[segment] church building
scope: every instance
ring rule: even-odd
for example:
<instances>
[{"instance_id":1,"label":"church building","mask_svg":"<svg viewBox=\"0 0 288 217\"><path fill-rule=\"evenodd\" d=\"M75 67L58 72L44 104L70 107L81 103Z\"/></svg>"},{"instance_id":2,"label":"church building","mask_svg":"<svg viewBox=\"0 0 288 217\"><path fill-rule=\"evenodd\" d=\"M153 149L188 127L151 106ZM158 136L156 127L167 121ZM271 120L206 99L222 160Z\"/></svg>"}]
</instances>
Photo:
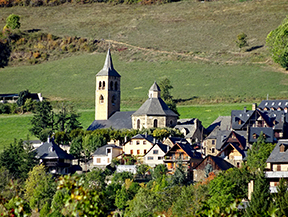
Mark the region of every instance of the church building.
<instances>
[{"instance_id":1,"label":"church building","mask_svg":"<svg viewBox=\"0 0 288 217\"><path fill-rule=\"evenodd\" d=\"M114 68L110 51L110 48L107 53L105 62L103 68L96 75L95 107L95 119L91 125L89 126L87 130L94 130L102 128L125 129L138 129L156 127L174 127L177 123L178 115L171 110L161 98L161 90L155 81L149 90L149 97L140 108L136 111L120 112L121 95L120 84L120 75Z\"/></svg>"}]
</instances>

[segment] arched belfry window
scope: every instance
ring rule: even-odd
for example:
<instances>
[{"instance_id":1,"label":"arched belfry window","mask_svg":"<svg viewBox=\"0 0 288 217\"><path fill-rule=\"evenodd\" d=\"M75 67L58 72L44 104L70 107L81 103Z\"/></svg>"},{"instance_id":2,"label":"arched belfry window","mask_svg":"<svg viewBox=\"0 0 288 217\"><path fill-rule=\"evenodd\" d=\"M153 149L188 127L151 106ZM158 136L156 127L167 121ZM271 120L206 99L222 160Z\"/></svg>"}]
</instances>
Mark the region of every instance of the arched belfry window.
<instances>
[{"instance_id":1,"label":"arched belfry window","mask_svg":"<svg viewBox=\"0 0 288 217\"><path fill-rule=\"evenodd\" d=\"M118 88L118 84L116 80L115 84L115 88L114 88L117 92Z\"/></svg>"},{"instance_id":2,"label":"arched belfry window","mask_svg":"<svg viewBox=\"0 0 288 217\"><path fill-rule=\"evenodd\" d=\"M159 127L158 126L158 120L156 119L154 119L153 126L155 128Z\"/></svg>"},{"instance_id":3,"label":"arched belfry window","mask_svg":"<svg viewBox=\"0 0 288 217\"><path fill-rule=\"evenodd\" d=\"M111 103L112 101L112 105L115 105L116 100L116 96L114 94L112 97Z\"/></svg>"},{"instance_id":4,"label":"arched belfry window","mask_svg":"<svg viewBox=\"0 0 288 217\"><path fill-rule=\"evenodd\" d=\"M111 81L110 84L110 90L113 90L113 81Z\"/></svg>"},{"instance_id":5,"label":"arched belfry window","mask_svg":"<svg viewBox=\"0 0 288 217\"><path fill-rule=\"evenodd\" d=\"M137 129L140 129L140 125L141 127L140 123L140 119L137 119Z\"/></svg>"},{"instance_id":6,"label":"arched belfry window","mask_svg":"<svg viewBox=\"0 0 288 217\"><path fill-rule=\"evenodd\" d=\"M100 104L103 104L104 102L104 98L102 94L99 99Z\"/></svg>"},{"instance_id":7,"label":"arched belfry window","mask_svg":"<svg viewBox=\"0 0 288 217\"><path fill-rule=\"evenodd\" d=\"M98 89L101 90L102 88L102 82L100 80Z\"/></svg>"},{"instance_id":8,"label":"arched belfry window","mask_svg":"<svg viewBox=\"0 0 288 217\"><path fill-rule=\"evenodd\" d=\"M105 89L105 81L103 81L103 85L102 89Z\"/></svg>"}]
</instances>

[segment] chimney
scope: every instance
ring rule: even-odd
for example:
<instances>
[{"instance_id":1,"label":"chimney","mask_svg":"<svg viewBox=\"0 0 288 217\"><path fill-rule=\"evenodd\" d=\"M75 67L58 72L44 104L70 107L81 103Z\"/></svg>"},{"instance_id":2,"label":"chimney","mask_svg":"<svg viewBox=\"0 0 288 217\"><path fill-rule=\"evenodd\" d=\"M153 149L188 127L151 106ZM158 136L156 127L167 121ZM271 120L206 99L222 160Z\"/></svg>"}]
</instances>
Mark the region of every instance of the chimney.
<instances>
[{"instance_id":1,"label":"chimney","mask_svg":"<svg viewBox=\"0 0 288 217\"><path fill-rule=\"evenodd\" d=\"M247 108L245 106L244 108L244 113L248 112L247 111Z\"/></svg>"},{"instance_id":2,"label":"chimney","mask_svg":"<svg viewBox=\"0 0 288 217\"><path fill-rule=\"evenodd\" d=\"M257 103L253 103L252 105L252 109L254 112L257 108Z\"/></svg>"}]
</instances>

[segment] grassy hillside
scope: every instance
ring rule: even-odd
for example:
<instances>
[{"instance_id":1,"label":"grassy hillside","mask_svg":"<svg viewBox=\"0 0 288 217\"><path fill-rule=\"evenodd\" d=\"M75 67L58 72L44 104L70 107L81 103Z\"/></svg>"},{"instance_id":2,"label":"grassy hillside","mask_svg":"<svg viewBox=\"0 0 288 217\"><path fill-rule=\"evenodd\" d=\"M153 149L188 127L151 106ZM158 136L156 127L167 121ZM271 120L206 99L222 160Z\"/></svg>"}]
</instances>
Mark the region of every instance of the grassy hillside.
<instances>
[{"instance_id":1,"label":"grassy hillside","mask_svg":"<svg viewBox=\"0 0 288 217\"><path fill-rule=\"evenodd\" d=\"M22 29L36 29L62 36L66 35L73 36L79 36L100 39L108 39L110 34L110 39L127 43L140 47L171 51L208 52L238 51L235 45L236 38L239 33L244 32L248 35L250 46L260 46L264 44L266 36L270 31L278 26L287 14L288 6L286 0L256 0L240 2L239 0L221 0L203 3L193 0L189 0L169 4L144 6L142 5L114 5L103 3L80 5L67 4L55 7L22 7L0 8L0 27L5 25L5 19L9 14L14 13L21 16Z\"/></svg>"},{"instance_id":2,"label":"grassy hillside","mask_svg":"<svg viewBox=\"0 0 288 217\"><path fill-rule=\"evenodd\" d=\"M118 55L113 54L114 66L121 75L122 102L123 106L132 106L137 107L147 98L148 90L155 80L158 81L168 76L174 88L172 92L175 98L185 102L194 99L194 103L198 103L205 99L205 103L220 102L223 97L231 102L239 102L243 101L254 102L255 98L262 99L266 98L267 93L271 97L286 97L287 93L287 87L288 75L280 72L275 72L264 67L256 65L230 65L198 64L185 61L176 61L154 62L149 63L145 61L130 62L120 61ZM55 61L33 66L9 67L0 70L0 93L17 93L27 88L31 92L42 92L44 97L48 97L51 100L67 100L72 101L77 104L79 108L93 108L94 104L95 80L95 75L103 66L105 58L105 54L89 54L85 55L75 56Z\"/></svg>"}]
</instances>

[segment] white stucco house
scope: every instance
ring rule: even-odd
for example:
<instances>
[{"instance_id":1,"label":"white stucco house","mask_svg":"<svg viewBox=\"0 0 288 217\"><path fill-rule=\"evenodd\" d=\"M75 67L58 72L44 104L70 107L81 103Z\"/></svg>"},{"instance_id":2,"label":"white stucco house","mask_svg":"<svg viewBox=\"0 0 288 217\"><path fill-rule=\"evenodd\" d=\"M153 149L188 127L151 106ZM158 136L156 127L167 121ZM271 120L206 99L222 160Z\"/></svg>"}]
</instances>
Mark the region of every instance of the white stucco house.
<instances>
[{"instance_id":1,"label":"white stucco house","mask_svg":"<svg viewBox=\"0 0 288 217\"><path fill-rule=\"evenodd\" d=\"M144 155L143 163L149 165L150 167L154 167L159 164L163 164L163 157L169 149L169 146L161 143L157 143L152 147L151 147L149 151Z\"/></svg>"},{"instance_id":2,"label":"white stucco house","mask_svg":"<svg viewBox=\"0 0 288 217\"><path fill-rule=\"evenodd\" d=\"M122 148L113 144L108 144L99 148L94 152L93 157L93 166L97 166L102 167L106 166L110 164L113 158L117 157L123 153Z\"/></svg>"}]
</instances>

